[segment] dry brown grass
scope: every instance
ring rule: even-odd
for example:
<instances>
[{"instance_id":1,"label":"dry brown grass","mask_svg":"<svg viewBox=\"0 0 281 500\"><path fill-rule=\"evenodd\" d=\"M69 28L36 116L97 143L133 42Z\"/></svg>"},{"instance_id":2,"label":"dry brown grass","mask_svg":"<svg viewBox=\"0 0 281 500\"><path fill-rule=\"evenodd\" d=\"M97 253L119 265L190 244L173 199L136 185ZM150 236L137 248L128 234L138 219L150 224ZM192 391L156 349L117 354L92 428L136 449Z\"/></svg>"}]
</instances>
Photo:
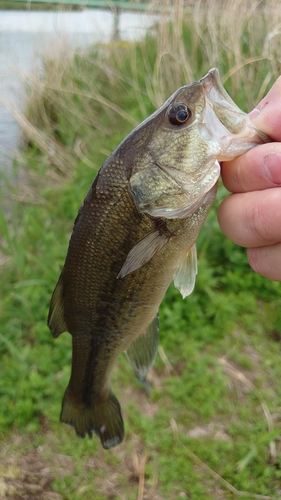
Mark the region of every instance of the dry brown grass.
<instances>
[{"instance_id":1,"label":"dry brown grass","mask_svg":"<svg viewBox=\"0 0 281 500\"><path fill-rule=\"evenodd\" d=\"M111 134L111 128L99 118L100 108L108 116L127 124L130 129L147 116L147 101L154 108L159 107L167 97L179 87L202 76L212 67L219 67L223 81L238 104L251 109L259 100L280 72L281 16L281 6L274 0L263 1L259 0L228 0L224 1L200 0L187 7L183 0L170 1L164 0L161 4L165 7L159 17L159 22L150 32L155 35L155 42L149 38L141 44L120 42L99 46L97 51L84 51L79 63L77 57L65 47L54 60L45 62L45 71L43 77L28 77L29 95L27 116L14 113L21 126L27 140L33 143L42 152L52 168L64 177L70 176L78 157L90 164L92 156L88 146L92 141L93 130L107 136ZM59 113L65 115L69 130L78 129L77 122L81 125L73 140L68 141L57 133ZM131 114L130 105L119 100L120 88L126 86L139 111ZM159 4L159 0L154 0L151 4Z\"/></svg>"}]
</instances>

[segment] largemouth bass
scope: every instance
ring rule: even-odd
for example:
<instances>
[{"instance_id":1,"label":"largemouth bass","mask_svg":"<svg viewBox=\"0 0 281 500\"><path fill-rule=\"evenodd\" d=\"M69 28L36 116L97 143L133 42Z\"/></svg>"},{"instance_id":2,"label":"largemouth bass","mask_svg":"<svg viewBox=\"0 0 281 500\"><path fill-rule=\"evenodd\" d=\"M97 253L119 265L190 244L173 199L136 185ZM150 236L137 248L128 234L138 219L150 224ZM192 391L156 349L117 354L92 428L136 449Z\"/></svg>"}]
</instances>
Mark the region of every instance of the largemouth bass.
<instances>
[{"instance_id":1,"label":"largemouth bass","mask_svg":"<svg viewBox=\"0 0 281 500\"><path fill-rule=\"evenodd\" d=\"M144 379L155 359L157 351L158 321L158 308L172 279L184 297L192 292L197 271L196 239L216 195L217 183L220 173L220 161L230 160L269 139L254 127L247 115L236 106L223 87L217 69L212 69L205 77L176 91L159 109L130 133L102 165L81 207L75 222L65 262L51 301L48 323L54 337L67 330L72 336L73 353L71 377L63 399L61 421L73 426L80 437L97 433L104 448L110 448L123 441L124 429L119 402L110 388L110 374L119 354L124 351L139 378Z\"/></svg>"}]
</instances>

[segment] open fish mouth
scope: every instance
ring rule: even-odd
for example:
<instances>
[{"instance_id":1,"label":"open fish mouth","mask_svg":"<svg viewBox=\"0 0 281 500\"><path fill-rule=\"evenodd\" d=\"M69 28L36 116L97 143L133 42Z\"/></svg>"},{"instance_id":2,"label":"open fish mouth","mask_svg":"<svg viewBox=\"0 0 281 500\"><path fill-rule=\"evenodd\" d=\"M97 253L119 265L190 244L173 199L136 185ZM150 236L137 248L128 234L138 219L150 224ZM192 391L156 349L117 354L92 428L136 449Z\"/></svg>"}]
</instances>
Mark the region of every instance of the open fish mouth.
<instances>
[{"instance_id":1,"label":"open fish mouth","mask_svg":"<svg viewBox=\"0 0 281 500\"><path fill-rule=\"evenodd\" d=\"M206 75L198 81L203 85L205 95L209 97L214 103L223 108L228 107L226 108L232 107L234 111L238 111L241 115L241 110L232 99L225 89L220 79L219 72L217 68L212 68Z\"/></svg>"},{"instance_id":2,"label":"open fish mouth","mask_svg":"<svg viewBox=\"0 0 281 500\"><path fill-rule=\"evenodd\" d=\"M268 136L256 128L249 118L247 114L240 109L231 98L225 89L220 78L218 69L213 68L202 78L198 81L202 86L206 101L206 107L204 115L204 121L208 128L212 130L213 139L221 142L222 146L222 150L217 157L217 161L226 161L242 154L259 144L272 141Z\"/></svg>"}]
</instances>

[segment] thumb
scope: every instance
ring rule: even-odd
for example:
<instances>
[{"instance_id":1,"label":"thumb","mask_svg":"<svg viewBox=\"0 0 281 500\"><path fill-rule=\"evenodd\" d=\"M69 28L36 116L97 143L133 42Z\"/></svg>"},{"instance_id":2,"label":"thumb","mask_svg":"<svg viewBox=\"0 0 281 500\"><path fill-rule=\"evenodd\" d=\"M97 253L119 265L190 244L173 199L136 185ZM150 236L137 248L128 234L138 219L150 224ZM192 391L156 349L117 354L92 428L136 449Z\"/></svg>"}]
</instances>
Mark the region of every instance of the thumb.
<instances>
[{"instance_id":1,"label":"thumb","mask_svg":"<svg viewBox=\"0 0 281 500\"><path fill-rule=\"evenodd\" d=\"M279 77L274 84L265 97L261 101L257 106L249 115L256 127L271 137L274 141L281 141L281 77Z\"/></svg>"}]
</instances>

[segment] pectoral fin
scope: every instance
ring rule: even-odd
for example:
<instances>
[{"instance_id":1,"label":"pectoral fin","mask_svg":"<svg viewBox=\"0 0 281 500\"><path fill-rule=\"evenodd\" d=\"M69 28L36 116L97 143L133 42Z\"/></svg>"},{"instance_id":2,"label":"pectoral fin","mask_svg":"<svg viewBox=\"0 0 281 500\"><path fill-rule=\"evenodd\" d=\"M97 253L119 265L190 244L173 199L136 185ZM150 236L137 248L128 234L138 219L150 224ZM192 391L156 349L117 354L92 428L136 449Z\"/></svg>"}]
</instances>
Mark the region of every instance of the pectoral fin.
<instances>
[{"instance_id":1,"label":"pectoral fin","mask_svg":"<svg viewBox=\"0 0 281 500\"><path fill-rule=\"evenodd\" d=\"M198 271L197 264L197 256L196 243L194 243L187 254L186 258L184 259L182 263L177 270L174 275L174 285L181 293L183 298L191 294L193 290L195 285L196 277Z\"/></svg>"},{"instance_id":2,"label":"pectoral fin","mask_svg":"<svg viewBox=\"0 0 281 500\"><path fill-rule=\"evenodd\" d=\"M164 244L168 241L169 237L158 230L160 229L155 229L146 234L129 252L125 261L117 277L118 278L122 278L134 271L138 269L148 262L155 254L158 251L162 248Z\"/></svg>"},{"instance_id":3,"label":"pectoral fin","mask_svg":"<svg viewBox=\"0 0 281 500\"><path fill-rule=\"evenodd\" d=\"M137 337L132 343L126 352L127 357L130 363L134 369L137 377L141 380L145 379L148 372L153 365L157 354L158 342L158 313L153 320L149 325L143 334Z\"/></svg>"}]
</instances>

